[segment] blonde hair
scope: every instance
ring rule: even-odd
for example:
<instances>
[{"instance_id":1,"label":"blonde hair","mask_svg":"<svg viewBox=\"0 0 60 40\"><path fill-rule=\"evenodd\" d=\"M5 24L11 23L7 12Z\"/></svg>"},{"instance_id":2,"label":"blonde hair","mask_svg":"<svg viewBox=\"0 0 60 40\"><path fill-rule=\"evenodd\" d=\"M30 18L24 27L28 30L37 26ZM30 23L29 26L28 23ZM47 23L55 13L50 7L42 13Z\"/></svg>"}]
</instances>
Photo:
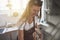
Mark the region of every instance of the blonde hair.
<instances>
[{"instance_id":1,"label":"blonde hair","mask_svg":"<svg viewBox=\"0 0 60 40\"><path fill-rule=\"evenodd\" d=\"M22 18L21 16L20 20L25 19L27 19L29 17L31 8L33 5L39 6L43 5L42 4L41 0L31 0L28 2L27 8L26 6L26 9L22 15ZM37 3L35 2L37 1Z\"/></svg>"},{"instance_id":2,"label":"blonde hair","mask_svg":"<svg viewBox=\"0 0 60 40\"><path fill-rule=\"evenodd\" d=\"M20 19L22 20L23 19L27 19L29 17L30 13L31 7L30 3L29 3L26 8Z\"/></svg>"}]
</instances>

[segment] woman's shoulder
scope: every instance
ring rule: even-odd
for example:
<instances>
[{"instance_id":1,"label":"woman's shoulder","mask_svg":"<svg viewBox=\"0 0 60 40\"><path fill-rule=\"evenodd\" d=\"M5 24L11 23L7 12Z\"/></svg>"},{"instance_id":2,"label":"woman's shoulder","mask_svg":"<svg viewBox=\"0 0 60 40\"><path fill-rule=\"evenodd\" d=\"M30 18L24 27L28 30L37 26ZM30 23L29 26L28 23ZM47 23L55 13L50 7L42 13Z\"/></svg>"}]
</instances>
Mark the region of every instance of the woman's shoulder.
<instances>
[{"instance_id":1,"label":"woman's shoulder","mask_svg":"<svg viewBox=\"0 0 60 40\"><path fill-rule=\"evenodd\" d=\"M26 24L25 21L20 27L19 25L20 29L20 30L24 30L24 28Z\"/></svg>"}]
</instances>

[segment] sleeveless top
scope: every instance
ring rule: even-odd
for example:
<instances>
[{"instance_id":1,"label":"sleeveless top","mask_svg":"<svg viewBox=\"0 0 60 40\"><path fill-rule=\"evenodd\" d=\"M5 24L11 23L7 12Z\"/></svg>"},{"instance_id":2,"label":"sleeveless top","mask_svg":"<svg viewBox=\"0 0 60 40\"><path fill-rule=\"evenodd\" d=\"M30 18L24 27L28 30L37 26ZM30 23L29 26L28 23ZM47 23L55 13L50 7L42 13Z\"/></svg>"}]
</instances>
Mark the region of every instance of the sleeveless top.
<instances>
[{"instance_id":1,"label":"sleeveless top","mask_svg":"<svg viewBox=\"0 0 60 40\"><path fill-rule=\"evenodd\" d=\"M33 24L33 21L30 25L27 21L26 23L24 23L20 29L20 30L24 30L24 40L33 40L33 34L32 36L33 32L35 32L35 28ZM35 24L36 22L38 26L39 25L39 21L38 17L35 17Z\"/></svg>"},{"instance_id":2,"label":"sleeveless top","mask_svg":"<svg viewBox=\"0 0 60 40\"><path fill-rule=\"evenodd\" d=\"M33 28L33 21L30 25L28 22L27 22L23 23L23 24L20 28L20 30L24 30L28 31L29 29ZM35 25L37 23L38 26L40 24L40 20L36 15L35 17Z\"/></svg>"}]
</instances>

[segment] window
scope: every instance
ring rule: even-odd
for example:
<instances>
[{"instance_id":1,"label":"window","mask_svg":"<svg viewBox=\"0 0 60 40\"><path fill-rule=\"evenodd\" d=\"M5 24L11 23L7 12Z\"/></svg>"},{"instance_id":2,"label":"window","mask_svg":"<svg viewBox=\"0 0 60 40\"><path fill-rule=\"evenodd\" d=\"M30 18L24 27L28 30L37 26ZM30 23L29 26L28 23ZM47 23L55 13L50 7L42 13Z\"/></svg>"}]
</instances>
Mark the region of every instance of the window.
<instances>
[{"instance_id":1,"label":"window","mask_svg":"<svg viewBox=\"0 0 60 40\"><path fill-rule=\"evenodd\" d=\"M9 16L13 16L14 11L15 12L19 14L18 16L21 16L26 7L27 4L29 0L25 1L27 0L0 0L0 14L7 14Z\"/></svg>"}]
</instances>

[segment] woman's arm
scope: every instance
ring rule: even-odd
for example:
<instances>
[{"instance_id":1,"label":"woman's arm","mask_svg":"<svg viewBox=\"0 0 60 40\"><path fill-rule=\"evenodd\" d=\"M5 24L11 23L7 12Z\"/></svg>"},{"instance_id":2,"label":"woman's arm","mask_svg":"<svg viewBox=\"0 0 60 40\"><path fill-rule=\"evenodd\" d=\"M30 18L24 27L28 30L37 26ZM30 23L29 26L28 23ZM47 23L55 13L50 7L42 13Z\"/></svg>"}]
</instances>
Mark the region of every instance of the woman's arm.
<instances>
[{"instance_id":1,"label":"woman's arm","mask_svg":"<svg viewBox=\"0 0 60 40\"><path fill-rule=\"evenodd\" d=\"M38 35L40 40L43 40L43 35L40 29L36 28L35 29L35 30L37 34Z\"/></svg>"},{"instance_id":2,"label":"woman's arm","mask_svg":"<svg viewBox=\"0 0 60 40\"><path fill-rule=\"evenodd\" d=\"M19 29L21 30L18 30L18 40L24 40L24 29L25 23L25 19L23 19L23 20L18 22L17 25L18 27L20 25ZM21 25L22 25L22 26L21 27Z\"/></svg>"},{"instance_id":3,"label":"woman's arm","mask_svg":"<svg viewBox=\"0 0 60 40\"><path fill-rule=\"evenodd\" d=\"M36 40L36 32L34 32L33 35L34 40Z\"/></svg>"},{"instance_id":4,"label":"woman's arm","mask_svg":"<svg viewBox=\"0 0 60 40\"><path fill-rule=\"evenodd\" d=\"M38 35L40 40L43 40L43 35L40 29L38 24L36 22L35 27L36 25L35 29L35 33L36 31L35 36Z\"/></svg>"},{"instance_id":5,"label":"woman's arm","mask_svg":"<svg viewBox=\"0 0 60 40\"><path fill-rule=\"evenodd\" d=\"M24 30L18 30L18 40L24 40Z\"/></svg>"}]
</instances>

